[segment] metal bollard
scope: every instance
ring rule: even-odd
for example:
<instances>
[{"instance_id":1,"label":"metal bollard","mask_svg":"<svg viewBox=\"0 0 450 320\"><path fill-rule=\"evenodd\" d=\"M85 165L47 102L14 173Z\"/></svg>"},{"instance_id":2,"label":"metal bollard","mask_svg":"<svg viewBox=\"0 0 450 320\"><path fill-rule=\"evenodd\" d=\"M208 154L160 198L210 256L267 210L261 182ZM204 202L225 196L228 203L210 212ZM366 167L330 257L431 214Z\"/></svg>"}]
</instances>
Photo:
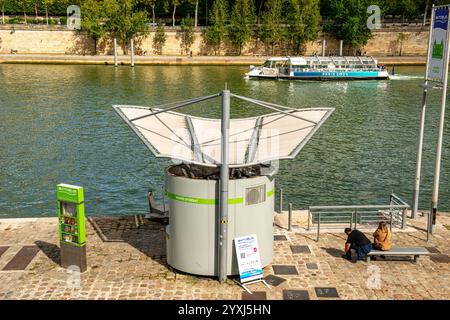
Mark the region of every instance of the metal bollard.
<instances>
[{"instance_id":1,"label":"metal bollard","mask_svg":"<svg viewBox=\"0 0 450 320\"><path fill-rule=\"evenodd\" d=\"M117 67L118 65L118 61L117 44L117 40L115 37L113 40L114 56L114 66Z\"/></svg>"},{"instance_id":2,"label":"metal bollard","mask_svg":"<svg viewBox=\"0 0 450 320\"><path fill-rule=\"evenodd\" d=\"M288 231L291 231L292 227L292 203L289 203L288 220Z\"/></svg>"},{"instance_id":3,"label":"metal bollard","mask_svg":"<svg viewBox=\"0 0 450 320\"><path fill-rule=\"evenodd\" d=\"M130 40L131 52L131 62L130 60L131 67L134 67L134 63L135 65L134 60L134 39L132 39Z\"/></svg>"},{"instance_id":4,"label":"metal bollard","mask_svg":"<svg viewBox=\"0 0 450 320\"><path fill-rule=\"evenodd\" d=\"M284 189L280 188L280 192L279 207L279 213L282 213L283 209L283 190Z\"/></svg>"}]
</instances>

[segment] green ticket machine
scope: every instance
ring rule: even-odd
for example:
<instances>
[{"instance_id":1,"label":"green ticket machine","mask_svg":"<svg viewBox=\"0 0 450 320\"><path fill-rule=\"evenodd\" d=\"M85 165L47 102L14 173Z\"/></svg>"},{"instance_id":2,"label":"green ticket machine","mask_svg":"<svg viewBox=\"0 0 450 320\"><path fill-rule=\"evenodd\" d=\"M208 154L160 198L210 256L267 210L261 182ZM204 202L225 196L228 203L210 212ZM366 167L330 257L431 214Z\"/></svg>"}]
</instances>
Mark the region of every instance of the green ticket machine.
<instances>
[{"instance_id":1,"label":"green ticket machine","mask_svg":"<svg viewBox=\"0 0 450 320\"><path fill-rule=\"evenodd\" d=\"M86 249L85 213L84 208L84 192L82 187L66 184L58 184L57 189L58 217L59 223L59 232L61 252L61 266L65 268L75 266L79 267L81 273L87 270Z\"/></svg>"}]
</instances>

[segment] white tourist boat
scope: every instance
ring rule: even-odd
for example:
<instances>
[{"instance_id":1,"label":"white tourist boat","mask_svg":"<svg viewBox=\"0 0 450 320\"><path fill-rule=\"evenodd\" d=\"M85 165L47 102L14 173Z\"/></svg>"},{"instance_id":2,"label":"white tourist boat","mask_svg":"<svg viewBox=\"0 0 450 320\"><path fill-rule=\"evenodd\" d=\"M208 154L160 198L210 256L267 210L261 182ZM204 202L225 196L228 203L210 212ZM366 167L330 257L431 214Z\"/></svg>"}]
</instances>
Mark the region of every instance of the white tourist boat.
<instances>
[{"instance_id":1,"label":"white tourist boat","mask_svg":"<svg viewBox=\"0 0 450 320\"><path fill-rule=\"evenodd\" d=\"M248 78L255 78L301 80L378 80L389 79L389 74L385 66L380 66L374 57L358 56L322 56L324 57L312 56L309 57L303 56L301 57L271 57L260 67L251 66L250 71L246 74Z\"/></svg>"}]
</instances>

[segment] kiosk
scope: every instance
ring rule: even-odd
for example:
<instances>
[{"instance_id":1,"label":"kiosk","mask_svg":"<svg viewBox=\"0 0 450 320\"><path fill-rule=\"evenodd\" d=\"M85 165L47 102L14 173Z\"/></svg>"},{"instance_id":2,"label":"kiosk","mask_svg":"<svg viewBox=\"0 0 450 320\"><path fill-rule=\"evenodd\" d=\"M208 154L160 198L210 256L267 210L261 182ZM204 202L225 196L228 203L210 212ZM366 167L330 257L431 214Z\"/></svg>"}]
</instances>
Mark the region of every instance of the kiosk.
<instances>
[{"instance_id":1,"label":"kiosk","mask_svg":"<svg viewBox=\"0 0 450 320\"><path fill-rule=\"evenodd\" d=\"M276 161L283 159L293 159L335 109L328 108L296 109L236 95L225 89L220 93L156 107L114 106L115 110L139 137L155 156L169 158L176 163L165 169L165 189L169 204L169 224L166 228L167 260L169 265L184 272L201 275L218 276L222 283L228 275L239 274L233 238L256 234L259 244L262 267L271 263L273 252L274 176L277 170ZM221 97L221 119L202 118L174 112L178 108ZM230 119L231 98L267 108L276 112L249 118Z\"/></svg>"},{"instance_id":2,"label":"kiosk","mask_svg":"<svg viewBox=\"0 0 450 320\"><path fill-rule=\"evenodd\" d=\"M61 266L65 268L76 266L83 272L87 270L86 249L85 213L84 210L84 192L82 187L66 184L58 184L57 189L58 217L59 225L59 232L61 251Z\"/></svg>"}]
</instances>

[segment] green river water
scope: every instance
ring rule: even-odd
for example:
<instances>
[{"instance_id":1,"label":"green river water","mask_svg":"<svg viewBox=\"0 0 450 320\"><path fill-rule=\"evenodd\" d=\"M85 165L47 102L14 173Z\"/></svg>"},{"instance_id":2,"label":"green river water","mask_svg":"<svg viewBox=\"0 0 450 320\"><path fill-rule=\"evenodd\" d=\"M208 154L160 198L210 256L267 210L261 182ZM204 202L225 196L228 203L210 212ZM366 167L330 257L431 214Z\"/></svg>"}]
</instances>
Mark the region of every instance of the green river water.
<instances>
[{"instance_id":1,"label":"green river water","mask_svg":"<svg viewBox=\"0 0 450 320\"><path fill-rule=\"evenodd\" d=\"M311 205L387 204L391 190L411 204L415 170L415 159L422 90L420 86L424 71L422 67L396 67L397 76L388 81L324 82L269 81L247 80L243 77L248 67L140 66L136 67L39 65L0 65L0 217L35 217L56 215L55 185L62 182L84 186L87 215L111 215L144 213L148 211L146 189L153 188L159 201L162 195L164 167L172 162L155 158L112 108L112 104L127 104L148 106L216 93L223 89L226 83L233 93L294 107L335 107L335 112L293 161L281 161L280 170L276 177L276 186L284 189L285 203L292 202L295 209L303 209ZM441 91L433 90L430 95L425 143L420 207L425 210L430 207ZM439 210L450 211L450 112L447 111L440 187ZM220 113L219 104L204 103L199 106L186 107L183 111L197 116L218 117ZM232 100L232 117L254 116L269 111Z\"/></svg>"}]
</instances>

